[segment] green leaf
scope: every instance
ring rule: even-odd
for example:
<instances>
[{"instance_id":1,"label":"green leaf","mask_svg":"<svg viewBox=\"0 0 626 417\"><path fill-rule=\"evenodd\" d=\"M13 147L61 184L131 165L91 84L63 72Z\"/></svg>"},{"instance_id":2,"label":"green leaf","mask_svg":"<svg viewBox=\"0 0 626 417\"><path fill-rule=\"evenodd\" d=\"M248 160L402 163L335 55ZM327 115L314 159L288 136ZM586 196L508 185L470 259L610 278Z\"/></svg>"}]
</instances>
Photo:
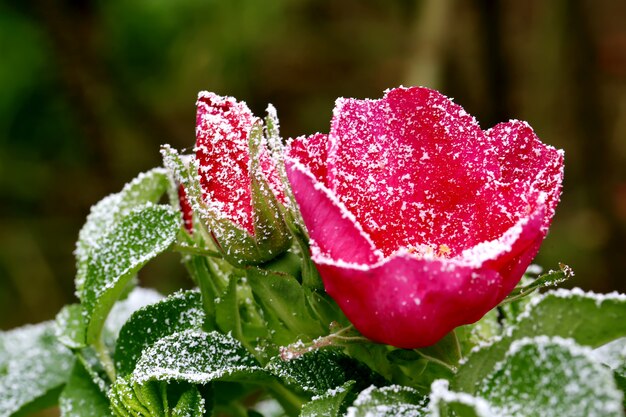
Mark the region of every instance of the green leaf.
<instances>
[{"instance_id":1,"label":"green leaf","mask_svg":"<svg viewBox=\"0 0 626 417\"><path fill-rule=\"evenodd\" d=\"M424 417L428 415L425 398L412 388L404 386L395 385L379 388L372 386L361 392L356 399L351 407L349 407L346 415L352 417L368 417L372 416L381 417Z\"/></svg>"},{"instance_id":2,"label":"green leaf","mask_svg":"<svg viewBox=\"0 0 626 417\"><path fill-rule=\"evenodd\" d=\"M144 384L139 384L131 381L131 376L117 378L110 391L111 408L115 416L124 417L137 417L141 416L158 417L174 417L178 416L201 417L205 415L207 403L200 392L199 387L183 382L175 382L169 383L157 381L149 381Z\"/></svg>"},{"instance_id":3,"label":"green leaf","mask_svg":"<svg viewBox=\"0 0 626 417\"><path fill-rule=\"evenodd\" d=\"M606 295L586 293L579 289L569 290L559 289L531 299L525 310L503 337L490 344L474 350L466 359L465 363L460 368L451 386L456 390L471 393L475 393L482 379L493 370L495 364L503 358L511 343L517 339L542 335L574 339L579 344L591 347L597 347L618 338L626 336L626 296L614 293Z\"/></svg>"},{"instance_id":4,"label":"green leaf","mask_svg":"<svg viewBox=\"0 0 626 417\"><path fill-rule=\"evenodd\" d=\"M70 349L79 349L86 346L86 338L85 334L86 330L86 324L82 305L78 304L71 304L63 307L56 317L55 323L56 327L56 335L60 342Z\"/></svg>"},{"instance_id":5,"label":"green leaf","mask_svg":"<svg viewBox=\"0 0 626 417\"><path fill-rule=\"evenodd\" d=\"M429 408L431 412L428 416L437 417L451 416L458 417L494 417L486 400L480 397L476 397L466 393L453 392L448 389L449 381L441 379L433 382L431 389Z\"/></svg>"},{"instance_id":6,"label":"green leaf","mask_svg":"<svg viewBox=\"0 0 626 417\"><path fill-rule=\"evenodd\" d=\"M174 333L189 329L200 329L204 320L201 297L199 291L185 291L176 293L161 301L144 307L134 312L120 331L114 355L114 359L117 371L121 377L132 373L144 349L151 346L160 339Z\"/></svg>"},{"instance_id":7,"label":"green leaf","mask_svg":"<svg viewBox=\"0 0 626 417\"><path fill-rule=\"evenodd\" d=\"M171 417L203 417L205 410L205 401L196 387L194 387L184 391L171 411Z\"/></svg>"},{"instance_id":8,"label":"green leaf","mask_svg":"<svg viewBox=\"0 0 626 417\"><path fill-rule=\"evenodd\" d=\"M324 330L321 324L312 317L305 296L305 291L298 281L291 275L274 271L269 271L249 266L246 270L249 284L257 301L266 313L277 318L292 335L284 340L275 340L276 344L283 345L293 342L294 338L301 338L311 340L324 334ZM277 332L277 336L282 335Z\"/></svg>"},{"instance_id":9,"label":"green leaf","mask_svg":"<svg viewBox=\"0 0 626 417\"><path fill-rule=\"evenodd\" d=\"M59 402L62 417L103 417L112 415L109 402L106 396L96 384L92 380L92 378L81 363L76 361L68 382L61 394Z\"/></svg>"},{"instance_id":10,"label":"green leaf","mask_svg":"<svg viewBox=\"0 0 626 417\"><path fill-rule=\"evenodd\" d=\"M514 416L553 416L584 417L591 416L618 417L623 416L622 401L622 394L616 387L611 371L591 358L591 349L577 345L570 339L540 336L533 338L523 338L512 343L503 361L499 362L492 373L482 382L479 392L491 405L492 410L498 415Z\"/></svg>"},{"instance_id":11,"label":"green leaf","mask_svg":"<svg viewBox=\"0 0 626 417\"><path fill-rule=\"evenodd\" d=\"M131 212L120 220L112 230L100 240L100 246L92 251L90 255L82 297L82 303L84 307L87 326L86 340L88 344L94 344L99 340L103 325L111 308L135 273L147 262L169 247L176 237L180 224L180 215L168 206L157 206L150 205Z\"/></svg>"},{"instance_id":12,"label":"green leaf","mask_svg":"<svg viewBox=\"0 0 626 417\"><path fill-rule=\"evenodd\" d=\"M206 333L199 330L188 330L176 333L159 340L149 348L145 349L132 374L133 382L141 384L151 380L166 381L183 381L202 384L216 380L237 381L251 382L268 378L267 374L258 364L252 355L236 340L230 336L214 332Z\"/></svg>"},{"instance_id":13,"label":"green leaf","mask_svg":"<svg viewBox=\"0 0 626 417\"><path fill-rule=\"evenodd\" d=\"M105 322L103 333L104 339L108 346L115 347L121 329L134 312L139 309L157 302L163 299L163 296L154 289L138 287L134 287L126 297L116 302L112 308Z\"/></svg>"},{"instance_id":14,"label":"green leaf","mask_svg":"<svg viewBox=\"0 0 626 417\"><path fill-rule=\"evenodd\" d=\"M31 405L30 410L35 411L40 406L49 405L50 401L32 404L37 400L45 397L47 393L58 389L67 381L75 358L68 349L59 343L54 334L54 323L50 321L34 325L30 325L4 332L0 332L0 416L5 417L10 416L26 406ZM46 399L56 402L56 397Z\"/></svg>"},{"instance_id":15,"label":"green leaf","mask_svg":"<svg viewBox=\"0 0 626 417\"><path fill-rule=\"evenodd\" d=\"M310 402L304 404L302 408L301 417L339 417L345 412L347 407L346 403L351 402L355 396L353 392L355 381L349 381L338 387L329 390L322 395L314 397Z\"/></svg>"},{"instance_id":16,"label":"green leaf","mask_svg":"<svg viewBox=\"0 0 626 417\"><path fill-rule=\"evenodd\" d=\"M613 341L594 350L593 355L597 362L601 363L609 367L613 371L615 380L618 388L624 393L623 406L626 411L626 337L624 337Z\"/></svg>"},{"instance_id":17,"label":"green leaf","mask_svg":"<svg viewBox=\"0 0 626 417\"><path fill-rule=\"evenodd\" d=\"M276 356L267 364L266 369L285 383L293 388L316 395L324 395L327 391L342 385L351 380L357 381L356 388L360 390L372 384L382 385L387 382L379 375L371 371L368 367L334 348L317 349L294 358L286 360Z\"/></svg>"},{"instance_id":18,"label":"green leaf","mask_svg":"<svg viewBox=\"0 0 626 417\"><path fill-rule=\"evenodd\" d=\"M129 183L125 185L121 192L107 196L98 203L92 207L86 222L79 233L75 254L77 262L76 289L80 298L86 277L88 264L91 252L100 247L102 238L125 216L131 211L148 203L156 203L168 188L168 179L165 169L157 168L141 174Z\"/></svg>"}]
</instances>

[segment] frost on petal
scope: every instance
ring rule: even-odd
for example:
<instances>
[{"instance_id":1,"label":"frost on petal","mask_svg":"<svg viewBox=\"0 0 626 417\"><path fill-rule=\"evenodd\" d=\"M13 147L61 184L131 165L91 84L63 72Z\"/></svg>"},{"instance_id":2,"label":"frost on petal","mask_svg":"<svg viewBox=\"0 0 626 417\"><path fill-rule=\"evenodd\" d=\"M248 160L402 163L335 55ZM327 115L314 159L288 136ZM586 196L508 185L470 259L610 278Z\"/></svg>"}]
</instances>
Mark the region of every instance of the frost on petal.
<instances>
[{"instance_id":1,"label":"frost on petal","mask_svg":"<svg viewBox=\"0 0 626 417\"><path fill-rule=\"evenodd\" d=\"M401 247L447 245L452 256L481 241L493 239L506 229L507 224L495 231L487 220L492 212L491 202L495 197L495 191L489 182L500 173L493 152L477 122L460 107L438 92L423 88L400 89L389 91L382 100L338 99L331 128L328 162L329 167L330 187L356 217L380 248L388 255Z\"/></svg>"},{"instance_id":2,"label":"frost on petal","mask_svg":"<svg viewBox=\"0 0 626 417\"><path fill-rule=\"evenodd\" d=\"M198 97L197 106L196 133L196 157L200 164L199 171L201 184L203 191L203 197L206 201L219 206L219 211L253 234L252 212L250 192L248 138L254 119L253 115L244 102L238 102L234 97L223 97L207 92L201 92Z\"/></svg>"},{"instance_id":3,"label":"frost on petal","mask_svg":"<svg viewBox=\"0 0 626 417\"><path fill-rule=\"evenodd\" d=\"M322 183L318 182L313 175L300 163L292 159L286 160L288 178L293 188L295 197L300 209L312 242L312 250L319 252L334 259L340 259L345 262L357 264L367 264L376 262L380 259L380 255L369 238L363 231L354 218Z\"/></svg>"},{"instance_id":4,"label":"frost on petal","mask_svg":"<svg viewBox=\"0 0 626 417\"><path fill-rule=\"evenodd\" d=\"M559 200L563 175L563 152L545 144L540 141L530 126L525 122L515 120L505 123L501 123L485 132L495 150L501 167L501 174L498 180L501 210L513 218L523 218L536 209L538 205L543 205L547 208L543 222L543 226L546 230L554 214L555 208Z\"/></svg>"},{"instance_id":5,"label":"frost on petal","mask_svg":"<svg viewBox=\"0 0 626 417\"><path fill-rule=\"evenodd\" d=\"M503 278L497 271L458 265L445 261L420 259L407 254L392 257L369 268L359 268L335 262L323 263L318 259L317 266L327 291L358 330L370 339L403 348L414 348L427 346L436 342L455 327L477 321L497 303Z\"/></svg>"},{"instance_id":6,"label":"frost on petal","mask_svg":"<svg viewBox=\"0 0 626 417\"><path fill-rule=\"evenodd\" d=\"M178 196L179 200L179 205L182 212L183 222L185 228L189 233L193 233L193 210L187 196L184 186L180 184L177 189Z\"/></svg>"},{"instance_id":7,"label":"frost on petal","mask_svg":"<svg viewBox=\"0 0 626 417\"><path fill-rule=\"evenodd\" d=\"M285 202L281 181L262 134L254 145L258 148L255 164L251 164L250 145L250 138L255 123L259 123L244 102L238 102L234 97L223 97L207 92L199 92L197 104L196 137L196 158L199 163L198 172L205 202L210 205L213 211L221 214L254 235L253 198L251 192L251 178L259 174L261 180L268 182L271 191L280 202ZM257 167L251 172L251 165Z\"/></svg>"},{"instance_id":8,"label":"frost on petal","mask_svg":"<svg viewBox=\"0 0 626 417\"><path fill-rule=\"evenodd\" d=\"M308 168L308 169L320 183L327 185L326 179L327 177L327 157L328 135L318 133L308 137L299 137L291 141L287 151L288 156L299 161Z\"/></svg>"}]
</instances>

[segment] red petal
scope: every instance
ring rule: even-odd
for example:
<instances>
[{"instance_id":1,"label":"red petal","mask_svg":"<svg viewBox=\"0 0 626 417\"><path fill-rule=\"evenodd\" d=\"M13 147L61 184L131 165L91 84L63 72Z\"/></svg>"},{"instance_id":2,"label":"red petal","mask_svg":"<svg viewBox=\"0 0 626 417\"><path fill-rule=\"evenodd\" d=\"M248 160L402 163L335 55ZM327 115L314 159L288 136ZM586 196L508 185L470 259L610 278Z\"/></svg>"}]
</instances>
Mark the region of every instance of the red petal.
<instances>
[{"instance_id":1,"label":"red petal","mask_svg":"<svg viewBox=\"0 0 626 417\"><path fill-rule=\"evenodd\" d=\"M310 172L314 175L319 182L326 184L327 172L327 159L328 135L319 133L306 137L299 137L291 141L287 149L288 156L299 161L307 167Z\"/></svg>"},{"instance_id":2,"label":"red petal","mask_svg":"<svg viewBox=\"0 0 626 417\"><path fill-rule=\"evenodd\" d=\"M376 251L371 241L356 222L354 218L323 184L318 181L301 163L291 158L286 158L287 174L311 240L312 244L312 250L330 257L338 262L342 262L354 264L370 264L380 261L380 253Z\"/></svg>"},{"instance_id":3,"label":"red petal","mask_svg":"<svg viewBox=\"0 0 626 417\"><path fill-rule=\"evenodd\" d=\"M236 223L250 232L254 232L252 215L250 190L248 137L254 118L246 104L231 97L222 97L212 93L200 92L197 103L196 144L196 157L200 164L199 173L205 201L218 205L218 210Z\"/></svg>"},{"instance_id":4,"label":"red petal","mask_svg":"<svg viewBox=\"0 0 626 417\"><path fill-rule=\"evenodd\" d=\"M545 206L544 228L548 228L560 196L563 177L563 152L542 143L529 125L525 122L515 120L499 124L485 132L497 154L501 168L501 174L499 180L499 191L502 196L499 200L505 212L512 218L523 218L530 212L535 211L540 204Z\"/></svg>"},{"instance_id":5,"label":"red petal","mask_svg":"<svg viewBox=\"0 0 626 417\"><path fill-rule=\"evenodd\" d=\"M492 259L485 259L481 265L445 260L420 259L409 254L398 254L370 267L348 265L336 262L324 256L315 256L314 260L323 279L326 291L333 297L347 317L363 335L375 341L409 349L432 345L457 326L475 322L500 302L517 283L535 254L544 236L542 229L543 212L541 210L528 220L515 226L521 228L511 235L512 241L500 246L501 252L492 252Z\"/></svg>"},{"instance_id":6,"label":"red petal","mask_svg":"<svg viewBox=\"0 0 626 417\"><path fill-rule=\"evenodd\" d=\"M178 191L179 205L181 209L183 218L183 223L185 228L189 233L193 233L193 211L189 201L187 197L186 192L184 186L180 184L177 190Z\"/></svg>"},{"instance_id":7,"label":"red petal","mask_svg":"<svg viewBox=\"0 0 626 417\"><path fill-rule=\"evenodd\" d=\"M498 234L488 228L493 202L496 197L495 189L488 186L489 181L500 173L493 151L476 121L460 107L438 92L424 88L400 88L389 91L382 100L338 100L329 137L331 144L328 158L330 186L340 199L356 217L381 250L388 255L402 247L425 245L437 247L444 244L451 249L451 256L479 242L496 238ZM501 233L514 222L510 222L497 232Z\"/></svg>"}]
</instances>

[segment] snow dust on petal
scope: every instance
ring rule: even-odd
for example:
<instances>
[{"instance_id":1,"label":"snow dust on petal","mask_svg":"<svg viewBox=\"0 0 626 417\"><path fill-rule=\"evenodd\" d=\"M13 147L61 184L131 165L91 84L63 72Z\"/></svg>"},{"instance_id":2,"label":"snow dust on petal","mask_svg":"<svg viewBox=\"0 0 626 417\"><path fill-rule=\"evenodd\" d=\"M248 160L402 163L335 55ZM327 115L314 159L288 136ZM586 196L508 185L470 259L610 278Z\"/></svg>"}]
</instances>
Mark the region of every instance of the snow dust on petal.
<instances>
[{"instance_id":1,"label":"snow dust on petal","mask_svg":"<svg viewBox=\"0 0 626 417\"><path fill-rule=\"evenodd\" d=\"M499 272L503 279L497 302L493 307L511 291L516 286L534 257L537 253L545 235L543 224L546 210L542 205L530 216L520 220L500 237L492 241L484 242L464 251L455 261L470 267L491 269Z\"/></svg>"},{"instance_id":2,"label":"snow dust on petal","mask_svg":"<svg viewBox=\"0 0 626 417\"><path fill-rule=\"evenodd\" d=\"M286 151L288 156L299 161L308 168L308 169L315 177L318 182L327 185L327 159L328 137L326 134L317 133L308 137L302 136L291 140Z\"/></svg>"},{"instance_id":3,"label":"snow dust on petal","mask_svg":"<svg viewBox=\"0 0 626 417\"><path fill-rule=\"evenodd\" d=\"M501 166L501 175L498 179L499 190L502 195L501 201L503 205L502 209L511 218L516 220L526 216L540 205L546 205L545 217L542 224L547 229L552 218L561 193L561 185L563 178L563 167L564 156L563 151L542 143L531 128L525 121L512 120L506 123L501 123L485 132L496 152Z\"/></svg>"},{"instance_id":4,"label":"snow dust on petal","mask_svg":"<svg viewBox=\"0 0 626 417\"><path fill-rule=\"evenodd\" d=\"M183 219L183 223L185 228L189 233L193 233L193 210L189 201L187 197L187 194L183 185L179 183L177 190L178 197L179 201L179 206L181 210Z\"/></svg>"},{"instance_id":5,"label":"snow dust on petal","mask_svg":"<svg viewBox=\"0 0 626 417\"><path fill-rule=\"evenodd\" d=\"M487 268L473 268L442 260L424 260L405 254L394 256L368 268L356 267L318 258L316 263L327 292L338 304L347 317L362 334L372 340L403 348L414 348L428 346L436 342L455 327L477 321L498 302L503 279L498 272Z\"/></svg>"},{"instance_id":6,"label":"snow dust on petal","mask_svg":"<svg viewBox=\"0 0 626 417\"><path fill-rule=\"evenodd\" d=\"M475 119L446 97L436 91L424 88L398 88L389 91L381 100L338 99L329 137L330 143L328 159L329 175L329 186L356 217L379 248L388 255L402 247L447 245L452 256L473 245L498 236L501 230L493 231L491 219L496 194L492 182L500 173L496 156Z\"/></svg>"},{"instance_id":7,"label":"snow dust on petal","mask_svg":"<svg viewBox=\"0 0 626 417\"><path fill-rule=\"evenodd\" d=\"M352 264L371 264L379 261L383 255L375 247L372 241L362 229L354 217L323 183L317 181L304 165L291 158L286 158L287 174L311 240L311 249L313 253L313 260L317 255L329 256L334 260L346 262Z\"/></svg>"},{"instance_id":8,"label":"snow dust on petal","mask_svg":"<svg viewBox=\"0 0 626 417\"><path fill-rule=\"evenodd\" d=\"M216 205L216 209L253 234L254 230L253 225L250 189L248 140L250 131L255 119L246 104L231 97L223 97L204 91L198 94L196 128L196 157L200 164L199 168L200 180L203 191L203 197L207 203Z\"/></svg>"}]
</instances>

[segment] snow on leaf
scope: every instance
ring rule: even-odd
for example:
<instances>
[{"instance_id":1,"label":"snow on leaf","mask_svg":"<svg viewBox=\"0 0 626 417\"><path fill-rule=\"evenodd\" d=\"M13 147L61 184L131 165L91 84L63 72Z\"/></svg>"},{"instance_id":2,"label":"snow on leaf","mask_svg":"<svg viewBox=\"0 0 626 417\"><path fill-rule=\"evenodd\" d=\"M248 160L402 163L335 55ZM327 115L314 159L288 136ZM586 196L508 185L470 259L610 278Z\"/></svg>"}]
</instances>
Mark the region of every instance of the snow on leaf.
<instances>
[{"instance_id":1,"label":"snow on leaf","mask_svg":"<svg viewBox=\"0 0 626 417\"><path fill-rule=\"evenodd\" d=\"M73 362L73 357L70 351L58 342L54 333L54 323L50 321L34 325L30 325L4 332L0 332L0 417L7 417L46 394L58 388L67 381Z\"/></svg>"},{"instance_id":2,"label":"snow on leaf","mask_svg":"<svg viewBox=\"0 0 626 417\"><path fill-rule=\"evenodd\" d=\"M512 343L503 360L497 364L492 373L482 382L479 394L488 400L496 415L519 416L537 416L602 417L623 416L622 400L624 396L616 387L611 371L593 359L590 348L580 346L570 339L555 337L538 336L533 338L523 338Z\"/></svg>"},{"instance_id":3,"label":"snow on leaf","mask_svg":"<svg viewBox=\"0 0 626 417\"><path fill-rule=\"evenodd\" d=\"M150 347L144 350L138 362L132 375L132 382L141 384L151 380L166 381L184 381L203 384L216 380L244 380L249 382L257 378L266 378L267 374L258 364L252 355L245 350L241 343L229 336L215 332L206 333L200 330L190 329L170 335L161 339Z\"/></svg>"},{"instance_id":4,"label":"snow on leaf","mask_svg":"<svg viewBox=\"0 0 626 417\"><path fill-rule=\"evenodd\" d=\"M200 329L205 318L202 308L202 301L199 291L182 291L172 295L165 299L139 309L133 313L129 320L121 328L114 356L117 371L122 376L131 374L143 351L161 338L177 332L189 329Z\"/></svg>"},{"instance_id":5,"label":"snow on leaf","mask_svg":"<svg viewBox=\"0 0 626 417\"><path fill-rule=\"evenodd\" d=\"M149 202L156 203L168 188L168 181L166 171L160 167L150 171L142 173L129 183L118 193L109 195L92 207L85 224L80 231L75 251L77 266L77 273L75 281L77 295L81 297L86 274L88 260L91 251L96 250L104 243L100 241L118 221L132 210Z\"/></svg>"},{"instance_id":6,"label":"snow on leaf","mask_svg":"<svg viewBox=\"0 0 626 417\"><path fill-rule=\"evenodd\" d=\"M164 297L154 289L136 287L132 290L126 298L117 302L112 308L105 322L104 329L105 338L110 345L114 345L118 337L120 331L126 322L135 311L143 307L157 302Z\"/></svg>"},{"instance_id":7,"label":"snow on leaf","mask_svg":"<svg viewBox=\"0 0 626 417\"><path fill-rule=\"evenodd\" d=\"M97 385L93 382L91 377L82 364L78 360L75 364L67 384L61 394L59 401L59 405L62 417L100 417L111 416L111 413L108 399Z\"/></svg>"},{"instance_id":8,"label":"snow on leaf","mask_svg":"<svg viewBox=\"0 0 626 417\"><path fill-rule=\"evenodd\" d=\"M302 408L301 417L335 417L342 416L345 409L345 403L354 397L353 390L356 382L352 380L338 387L327 390L323 395L313 397L312 400L304 404Z\"/></svg>"},{"instance_id":9,"label":"snow on leaf","mask_svg":"<svg viewBox=\"0 0 626 417\"><path fill-rule=\"evenodd\" d=\"M86 321L88 325L86 339L88 343L93 343L99 338L105 321L111 308L135 273L147 262L169 247L176 237L181 222L179 214L168 206L157 206L149 204L141 208L132 211L121 219L107 234L100 239L101 245L95 250L90 253L82 297Z\"/></svg>"},{"instance_id":10,"label":"snow on leaf","mask_svg":"<svg viewBox=\"0 0 626 417\"><path fill-rule=\"evenodd\" d=\"M372 416L383 417L424 417L428 415L426 404L426 399L418 393L415 389L404 386L394 385L380 388L372 386L361 392L356 399L351 407L347 409L346 417L368 417Z\"/></svg>"},{"instance_id":11,"label":"snow on leaf","mask_svg":"<svg viewBox=\"0 0 626 417\"><path fill-rule=\"evenodd\" d=\"M558 289L533 297L512 326L507 328L503 336L495 339L490 343L476 347L461 366L452 384L453 389L470 393L475 393L482 379L493 370L495 363L501 360L512 342L517 339L543 335L574 339L579 344L591 347L598 347L615 339L626 336L626 295L614 293L608 294L597 294L576 289Z\"/></svg>"},{"instance_id":12,"label":"snow on leaf","mask_svg":"<svg viewBox=\"0 0 626 417\"><path fill-rule=\"evenodd\" d=\"M362 389L372 384L381 385L385 383L381 376L373 372L365 365L335 349L329 348L315 350L289 360L284 360L279 357L274 358L267 364L266 369L285 383L296 389L315 395L323 395L329 390L340 386L351 380L356 381L356 389Z\"/></svg>"},{"instance_id":13,"label":"snow on leaf","mask_svg":"<svg viewBox=\"0 0 626 417\"><path fill-rule=\"evenodd\" d=\"M449 384L447 380L440 379L433 382L431 387L430 400L428 407L431 413L431 417L440 417L452 414L461 417L495 417L490 410L490 406L486 400L482 398L473 396L469 394L460 392L454 392L449 390Z\"/></svg>"}]
</instances>

